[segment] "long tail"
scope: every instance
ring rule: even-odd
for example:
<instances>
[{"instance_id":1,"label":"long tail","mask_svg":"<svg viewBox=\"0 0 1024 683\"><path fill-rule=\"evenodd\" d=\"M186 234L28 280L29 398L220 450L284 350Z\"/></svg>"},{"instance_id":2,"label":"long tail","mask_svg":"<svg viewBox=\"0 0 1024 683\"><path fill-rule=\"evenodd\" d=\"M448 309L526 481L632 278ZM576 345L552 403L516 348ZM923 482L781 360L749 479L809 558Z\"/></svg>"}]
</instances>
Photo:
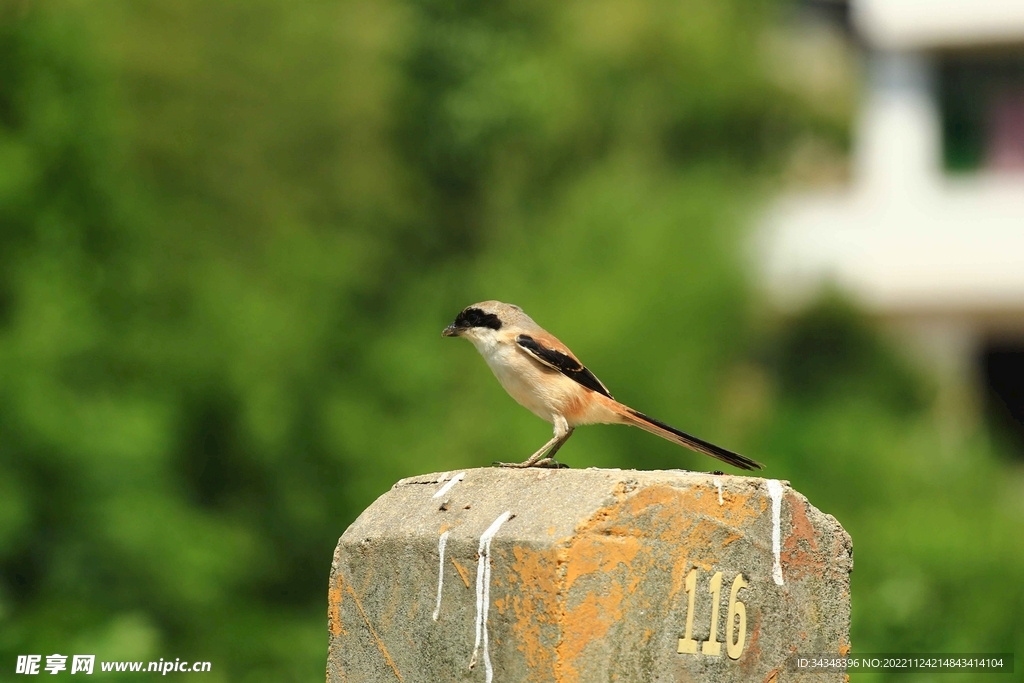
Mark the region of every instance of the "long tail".
<instances>
[{"instance_id":1,"label":"long tail","mask_svg":"<svg viewBox=\"0 0 1024 683\"><path fill-rule=\"evenodd\" d=\"M624 423L635 426L672 442L721 460L740 469L749 470L762 469L763 465L755 460L720 447L679 430L617 402L614 409Z\"/></svg>"}]
</instances>

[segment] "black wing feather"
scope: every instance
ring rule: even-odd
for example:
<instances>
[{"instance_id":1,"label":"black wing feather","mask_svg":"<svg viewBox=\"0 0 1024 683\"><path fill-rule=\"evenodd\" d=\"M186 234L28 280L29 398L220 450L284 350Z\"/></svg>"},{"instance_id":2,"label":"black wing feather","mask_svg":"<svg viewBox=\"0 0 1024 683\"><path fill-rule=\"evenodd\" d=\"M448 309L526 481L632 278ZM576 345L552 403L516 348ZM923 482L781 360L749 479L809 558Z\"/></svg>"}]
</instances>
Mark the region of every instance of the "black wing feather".
<instances>
[{"instance_id":1,"label":"black wing feather","mask_svg":"<svg viewBox=\"0 0 1024 683\"><path fill-rule=\"evenodd\" d=\"M521 347L529 352L542 363L554 369L585 387L612 399L612 397L608 391L592 372L572 357L554 349L549 348L542 345L529 335L521 334L516 337L516 343Z\"/></svg>"}]
</instances>

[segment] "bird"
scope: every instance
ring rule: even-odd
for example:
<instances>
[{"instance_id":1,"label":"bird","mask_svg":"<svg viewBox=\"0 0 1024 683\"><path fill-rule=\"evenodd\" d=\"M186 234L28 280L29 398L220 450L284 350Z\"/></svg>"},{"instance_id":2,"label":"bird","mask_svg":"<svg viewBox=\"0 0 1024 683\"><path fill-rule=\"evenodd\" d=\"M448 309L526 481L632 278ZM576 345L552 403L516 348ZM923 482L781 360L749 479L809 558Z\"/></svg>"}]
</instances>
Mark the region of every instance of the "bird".
<instances>
[{"instance_id":1,"label":"bird","mask_svg":"<svg viewBox=\"0 0 1024 683\"><path fill-rule=\"evenodd\" d=\"M491 300L474 304L463 309L442 332L442 337L464 337L473 343L505 390L521 405L553 425L553 437L522 463L494 463L506 467L565 467L555 460L555 455L573 433L577 426L595 424L622 424L634 426L700 453L713 457L744 470L763 469L761 463L698 438L644 414L614 399L607 388L564 344L538 324L516 305Z\"/></svg>"}]
</instances>

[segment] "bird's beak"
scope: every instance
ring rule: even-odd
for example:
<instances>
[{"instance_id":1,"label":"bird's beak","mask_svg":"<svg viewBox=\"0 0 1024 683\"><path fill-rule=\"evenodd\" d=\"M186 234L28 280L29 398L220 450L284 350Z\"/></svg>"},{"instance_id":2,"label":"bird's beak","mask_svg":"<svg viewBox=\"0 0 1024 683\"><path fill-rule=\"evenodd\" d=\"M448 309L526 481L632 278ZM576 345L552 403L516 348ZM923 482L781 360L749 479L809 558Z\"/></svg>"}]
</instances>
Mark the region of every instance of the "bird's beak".
<instances>
[{"instance_id":1,"label":"bird's beak","mask_svg":"<svg viewBox=\"0 0 1024 683\"><path fill-rule=\"evenodd\" d=\"M448 326L442 331L442 337L455 337L460 336L460 329L453 323Z\"/></svg>"}]
</instances>

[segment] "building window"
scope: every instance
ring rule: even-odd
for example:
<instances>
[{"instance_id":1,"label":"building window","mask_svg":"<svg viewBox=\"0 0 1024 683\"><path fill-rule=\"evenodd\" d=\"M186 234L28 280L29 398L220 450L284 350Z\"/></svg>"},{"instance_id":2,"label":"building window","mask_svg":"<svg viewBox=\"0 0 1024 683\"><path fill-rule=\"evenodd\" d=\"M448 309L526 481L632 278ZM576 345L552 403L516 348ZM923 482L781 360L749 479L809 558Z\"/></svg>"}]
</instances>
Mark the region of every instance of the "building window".
<instances>
[{"instance_id":1,"label":"building window","mask_svg":"<svg viewBox=\"0 0 1024 683\"><path fill-rule=\"evenodd\" d=\"M954 172L985 170L996 171L1024 171L1024 52L1006 54L948 55L939 59L939 96L942 115L944 163L947 170Z\"/></svg>"},{"instance_id":2,"label":"building window","mask_svg":"<svg viewBox=\"0 0 1024 683\"><path fill-rule=\"evenodd\" d=\"M983 350L981 363L986 390L986 410L989 420L997 434L1008 440L1018 456L1024 458L1024 340L1014 343L1001 342L990 344Z\"/></svg>"}]
</instances>

